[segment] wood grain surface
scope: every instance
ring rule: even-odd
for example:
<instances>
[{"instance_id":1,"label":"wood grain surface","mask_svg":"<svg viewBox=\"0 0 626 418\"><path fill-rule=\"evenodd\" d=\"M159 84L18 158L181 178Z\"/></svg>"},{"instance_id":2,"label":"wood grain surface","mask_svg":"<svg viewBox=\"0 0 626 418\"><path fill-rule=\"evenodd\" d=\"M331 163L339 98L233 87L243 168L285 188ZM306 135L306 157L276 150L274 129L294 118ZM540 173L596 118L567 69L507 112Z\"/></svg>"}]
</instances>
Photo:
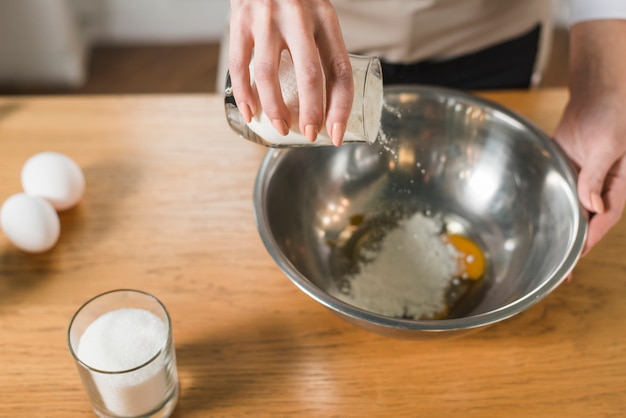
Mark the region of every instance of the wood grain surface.
<instances>
[{"instance_id":1,"label":"wood grain surface","mask_svg":"<svg viewBox=\"0 0 626 418\"><path fill-rule=\"evenodd\" d=\"M626 412L626 224L623 220L575 269L573 282L563 285L527 312L463 338L409 341L380 336L347 324L297 289L274 264L259 238L253 217L252 190L257 169L266 149L237 137L226 124L221 97L212 95L155 95L147 96L113 96L0 98L0 199L21 191L20 168L29 156L48 149L68 154L83 168L88 186L80 205L61 214L61 239L52 251L37 255L21 253L0 235L0 417L85 417L94 416L67 347L66 332L71 316L84 301L102 292L120 287L146 290L162 300L171 314L178 362L181 396L173 417L295 416L306 417L622 417ZM551 134L568 97L564 89L523 92L495 92L484 95L521 113Z\"/></svg>"}]
</instances>

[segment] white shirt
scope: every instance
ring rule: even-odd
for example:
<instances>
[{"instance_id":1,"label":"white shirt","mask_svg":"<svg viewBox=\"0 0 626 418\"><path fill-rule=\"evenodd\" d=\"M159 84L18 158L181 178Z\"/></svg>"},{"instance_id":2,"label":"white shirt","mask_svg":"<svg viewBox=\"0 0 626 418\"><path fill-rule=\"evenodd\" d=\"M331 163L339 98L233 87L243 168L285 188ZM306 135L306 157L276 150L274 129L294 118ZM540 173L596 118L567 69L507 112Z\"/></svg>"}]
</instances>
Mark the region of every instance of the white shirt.
<instances>
[{"instance_id":1,"label":"white shirt","mask_svg":"<svg viewBox=\"0 0 626 418\"><path fill-rule=\"evenodd\" d=\"M606 19L626 19L626 0L570 0L570 23L573 24L583 21Z\"/></svg>"},{"instance_id":2,"label":"white shirt","mask_svg":"<svg viewBox=\"0 0 626 418\"><path fill-rule=\"evenodd\" d=\"M348 51L377 56L392 62L409 63L427 59L445 59L477 51L494 44L517 37L539 24L544 28L539 45L548 45L551 40L553 9L552 1L546 0L332 0L339 19ZM626 18L626 0L570 0L571 13L570 22L576 23L584 20L614 18Z\"/></svg>"}]
</instances>

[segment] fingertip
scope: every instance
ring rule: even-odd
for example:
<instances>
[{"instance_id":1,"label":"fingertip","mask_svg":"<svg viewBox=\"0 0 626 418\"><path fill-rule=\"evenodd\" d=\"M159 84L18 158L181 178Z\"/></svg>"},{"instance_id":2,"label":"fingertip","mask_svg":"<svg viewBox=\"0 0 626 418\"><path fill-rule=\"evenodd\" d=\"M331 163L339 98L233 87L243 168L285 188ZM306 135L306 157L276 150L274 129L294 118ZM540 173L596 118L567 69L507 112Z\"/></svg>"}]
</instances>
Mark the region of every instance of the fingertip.
<instances>
[{"instance_id":1,"label":"fingertip","mask_svg":"<svg viewBox=\"0 0 626 418\"><path fill-rule=\"evenodd\" d=\"M285 120L279 119L274 119L273 121L272 119L272 124L277 131L283 136L285 136L289 133L289 128Z\"/></svg>"},{"instance_id":2,"label":"fingertip","mask_svg":"<svg viewBox=\"0 0 626 418\"><path fill-rule=\"evenodd\" d=\"M579 181L578 186L578 198L580 203L586 211L590 214L595 213L595 211L591 202L591 194L584 184Z\"/></svg>"},{"instance_id":3,"label":"fingertip","mask_svg":"<svg viewBox=\"0 0 626 418\"><path fill-rule=\"evenodd\" d=\"M598 214L595 214L591 217L589 222L585 244L582 252L582 256L586 256L603 238L608 232L612 226L616 223L619 217L612 213L608 212L602 215Z\"/></svg>"},{"instance_id":4,"label":"fingertip","mask_svg":"<svg viewBox=\"0 0 626 418\"><path fill-rule=\"evenodd\" d=\"M250 106L246 103L240 103L238 107L240 112L242 115L246 123L250 123L252 119L252 114L253 116Z\"/></svg>"},{"instance_id":5,"label":"fingertip","mask_svg":"<svg viewBox=\"0 0 626 418\"><path fill-rule=\"evenodd\" d=\"M318 126L316 125L310 124L305 126L305 135L310 142L314 142L316 140L319 130Z\"/></svg>"},{"instance_id":6,"label":"fingertip","mask_svg":"<svg viewBox=\"0 0 626 418\"><path fill-rule=\"evenodd\" d=\"M590 249L590 248L586 243L581 253L581 258L586 256L589 253Z\"/></svg>"},{"instance_id":7,"label":"fingertip","mask_svg":"<svg viewBox=\"0 0 626 418\"><path fill-rule=\"evenodd\" d=\"M599 194L595 192L591 192L590 195L590 205L593 212L600 214L604 213L605 207L604 208L604 203L602 198Z\"/></svg>"},{"instance_id":8,"label":"fingertip","mask_svg":"<svg viewBox=\"0 0 626 418\"><path fill-rule=\"evenodd\" d=\"M332 126L331 133L331 137L332 141L335 146L339 146L343 143L344 133L345 135L346 125L343 123L339 122L335 122Z\"/></svg>"}]
</instances>

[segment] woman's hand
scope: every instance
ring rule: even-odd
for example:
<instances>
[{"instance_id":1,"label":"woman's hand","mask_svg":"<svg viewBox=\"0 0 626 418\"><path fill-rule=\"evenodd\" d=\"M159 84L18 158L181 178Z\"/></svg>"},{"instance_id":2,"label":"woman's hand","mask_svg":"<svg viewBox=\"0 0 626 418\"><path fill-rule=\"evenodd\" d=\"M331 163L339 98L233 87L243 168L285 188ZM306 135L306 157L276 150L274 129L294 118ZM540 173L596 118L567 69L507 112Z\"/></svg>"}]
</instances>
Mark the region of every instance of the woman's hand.
<instances>
[{"instance_id":1,"label":"woman's hand","mask_svg":"<svg viewBox=\"0 0 626 418\"><path fill-rule=\"evenodd\" d=\"M341 144L352 105L353 87L352 71L335 10L328 0L231 0L230 40L228 65L235 99L244 119L248 122L262 108L276 129L283 135L287 134L292 123L290 113L282 97L278 75L279 64L282 51L287 49L293 60L299 97L299 127L310 141L314 141L324 124L335 145ZM250 62L254 53L254 76L256 92L251 85Z\"/></svg>"},{"instance_id":2,"label":"woman's hand","mask_svg":"<svg viewBox=\"0 0 626 418\"><path fill-rule=\"evenodd\" d=\"M616 20L600 20L578 23L571 28L570 99L555 134L555 138L579 169L578 193L581 204L590 212L590 222L584 255L621 219L626 202L626 54L626 21Z\"/></svg>"}]
</instances>

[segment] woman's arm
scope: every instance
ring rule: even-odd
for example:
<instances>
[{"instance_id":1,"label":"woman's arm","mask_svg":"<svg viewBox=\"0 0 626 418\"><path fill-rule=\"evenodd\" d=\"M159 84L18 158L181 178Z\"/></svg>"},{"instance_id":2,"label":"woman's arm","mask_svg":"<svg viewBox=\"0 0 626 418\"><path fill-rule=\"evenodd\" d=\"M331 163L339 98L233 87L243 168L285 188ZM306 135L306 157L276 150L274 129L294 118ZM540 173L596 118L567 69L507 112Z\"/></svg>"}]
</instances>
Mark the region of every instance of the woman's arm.
<instances>
[{"instance_id":1,"label":"woman's arm","mask_svg":"<svg viewBox=\"0 0 626 418\"><path fill-rule=\"evenodd\" d=\"M585 249L586 254L621 218L626 201L626 20L613 19L607 20L580 21L571 27L569 77L570 99L555 134L556 139L580 170L578 182L578 192L581 203L591 214L589 233Z\"/></svg>"}]
</instances>

